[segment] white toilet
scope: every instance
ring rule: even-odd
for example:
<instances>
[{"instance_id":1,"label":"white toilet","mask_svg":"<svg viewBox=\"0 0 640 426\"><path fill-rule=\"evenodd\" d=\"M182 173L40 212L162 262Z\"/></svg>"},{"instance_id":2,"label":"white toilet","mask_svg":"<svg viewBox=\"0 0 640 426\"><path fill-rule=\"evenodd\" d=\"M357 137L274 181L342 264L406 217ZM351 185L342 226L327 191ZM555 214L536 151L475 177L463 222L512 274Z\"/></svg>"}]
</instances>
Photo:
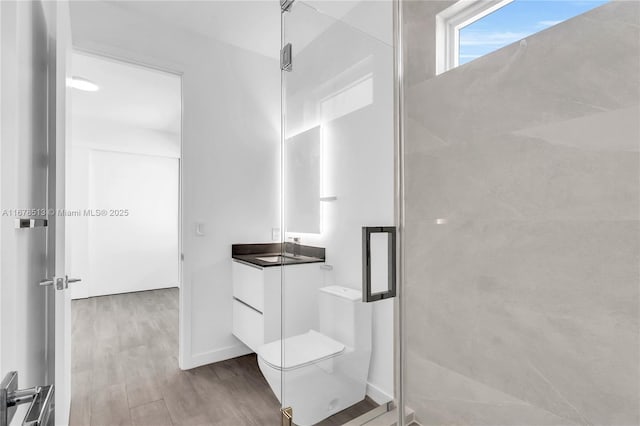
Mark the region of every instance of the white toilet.
<instances>
[{"instance_id":1,"label":"white toilet","mask_svg":"<svg viewBox=\"0 0 640 426\"><path fill-rule=\"evenodd\" d=\"M310 426L360 401L365 397L367 380L371 354L371 305L362 302L360 291L339 286L330 286L319 289L318 301L319 313L319 331L311 330L303 334L265 344L258 349L258 360L259 366L269 385L284 407L292 407L294 423L300 426ZM284 384L284 402L282 398L282 384ZM280 356L284 345L284 357Z\"/></svg>"}]
</instances>

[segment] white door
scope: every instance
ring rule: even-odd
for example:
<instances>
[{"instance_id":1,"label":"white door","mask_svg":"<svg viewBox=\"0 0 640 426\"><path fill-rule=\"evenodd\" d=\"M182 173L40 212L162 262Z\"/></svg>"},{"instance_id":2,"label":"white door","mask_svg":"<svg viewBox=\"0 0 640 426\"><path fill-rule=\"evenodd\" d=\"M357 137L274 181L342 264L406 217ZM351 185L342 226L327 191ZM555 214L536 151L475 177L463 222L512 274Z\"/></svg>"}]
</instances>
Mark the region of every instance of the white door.
<instances>
[{"instance_id":1,"label":"white door","mask_svg":"<svg viewBox=\"0 0 640 426\"><path fill-rule=\"evenodd\" d=\"M68 4L64 2L20 1L1 1L0 6L0 237L0 382L9 371L18 371L18 387L22 389L42 385L55 384L55 424L68 424L70 392L70 355L69 291L39 284L48 278L64 276L64 216L51 215L50 210L64 208L64 166L66 135L65 91L67 46L70 39ZM11 424L21 424L28 404L23 404L15 414ZM47 219L48 223L32 220L18 221L24 219Z\"/></svg>"}]
</instances>

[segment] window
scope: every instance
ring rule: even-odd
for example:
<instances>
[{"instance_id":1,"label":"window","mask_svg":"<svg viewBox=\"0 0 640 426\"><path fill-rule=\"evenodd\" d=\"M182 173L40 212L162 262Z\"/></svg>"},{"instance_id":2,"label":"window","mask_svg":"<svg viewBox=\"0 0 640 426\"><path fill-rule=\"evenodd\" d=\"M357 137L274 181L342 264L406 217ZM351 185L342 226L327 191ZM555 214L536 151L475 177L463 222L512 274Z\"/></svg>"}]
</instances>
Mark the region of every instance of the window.
<instances>
[{"instance_id":1,"label":"window","mask_svg":"<svg viewBox=\"0 0 640 426\"><path fill-rule=\"evenodd\" d=\"M478 58L531 35L602 5L611 0L461 0L436 16L436 33L437 53L436 70L438 74Z\"/></svg>"}]
</instances>

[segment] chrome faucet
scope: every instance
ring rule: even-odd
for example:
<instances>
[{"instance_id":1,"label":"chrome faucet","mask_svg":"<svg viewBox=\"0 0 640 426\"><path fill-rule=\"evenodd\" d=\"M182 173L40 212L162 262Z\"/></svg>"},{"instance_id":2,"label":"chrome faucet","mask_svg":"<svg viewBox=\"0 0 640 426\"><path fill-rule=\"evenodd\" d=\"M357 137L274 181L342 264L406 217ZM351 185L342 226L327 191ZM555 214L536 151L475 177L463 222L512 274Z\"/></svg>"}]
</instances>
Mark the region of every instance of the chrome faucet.
<instances>
[{"instance_id":1,"label":"chrome faucet","mask_svg":"<svg viewBox=\"0 0 640 426\"><path fill-rule=\"evenodd\" d=\"M293 240L293 246L292 253L294 257L296 257L300 256L300 241L301 241L300 237L289 237L290 240ZM286 254L286 249L285 252Z\"/></svg>"}]
</instances>

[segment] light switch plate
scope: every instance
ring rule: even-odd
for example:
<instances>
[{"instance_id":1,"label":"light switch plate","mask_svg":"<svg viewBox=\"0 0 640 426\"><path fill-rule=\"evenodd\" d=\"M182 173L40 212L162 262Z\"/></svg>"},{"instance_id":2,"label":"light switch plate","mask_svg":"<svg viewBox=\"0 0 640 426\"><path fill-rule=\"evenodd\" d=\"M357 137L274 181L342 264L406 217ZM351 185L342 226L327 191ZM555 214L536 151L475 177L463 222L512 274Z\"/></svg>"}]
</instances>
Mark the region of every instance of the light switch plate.
<instances>
[{"instance_id":1,"label":"light switch plate","mask_svg":"<svg viewBox=\"0 0 640 426\"><path fill-rule=\"evenodd\" d=\"M272 241L280 241L281 239L281 235L280 228L272 228Z\"/></svg>"}]
</instances>

